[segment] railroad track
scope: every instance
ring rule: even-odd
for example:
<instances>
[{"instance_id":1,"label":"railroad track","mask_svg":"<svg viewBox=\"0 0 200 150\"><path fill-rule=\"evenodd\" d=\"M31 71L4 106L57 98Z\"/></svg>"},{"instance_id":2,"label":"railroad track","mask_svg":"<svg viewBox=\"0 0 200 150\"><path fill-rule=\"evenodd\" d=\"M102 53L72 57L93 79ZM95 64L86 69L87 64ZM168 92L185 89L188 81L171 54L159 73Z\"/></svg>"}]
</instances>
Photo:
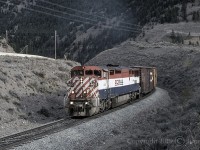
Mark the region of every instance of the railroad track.
<instances>
[{"instance_id":1,"label":"railroad track","mask_svg":"<svg viewBox=\"0 0 200 150\"><path fill-rule=\"evenodd\" d=\"M128 103L115 108L111 109L99 114L86 118L79 119L75 119L70 117L45 124L41 126L15 134L0 138L0 150L5 150L13 148L29 142L35 140L40 139L44 137L57 132L62 131L73 126L75 126L88 121L91 120L98 118L102 116L110 113L128 106L133 104L151 95L154 91L139 99L132 101Z\"/></svg>"},{"instance_id":2,"label":"railroad track","mask_svg":"<svg viewBox=\"0 0 200 150\"><path fill-rule=\"evenodd\" d=\"M32 140L35 140L43 137L46 135L52 134L53 133L58 132L63 129L65 128L63 127L68 127L73 126L76 121L77 123L77 120L75 119L71 119L70 117L68 118L62 119L46 124L43 125L38 127L15 134L1 138L0 139L0 150L10 149L10 148L23 144Z\"/></svg>"}]
</instances>

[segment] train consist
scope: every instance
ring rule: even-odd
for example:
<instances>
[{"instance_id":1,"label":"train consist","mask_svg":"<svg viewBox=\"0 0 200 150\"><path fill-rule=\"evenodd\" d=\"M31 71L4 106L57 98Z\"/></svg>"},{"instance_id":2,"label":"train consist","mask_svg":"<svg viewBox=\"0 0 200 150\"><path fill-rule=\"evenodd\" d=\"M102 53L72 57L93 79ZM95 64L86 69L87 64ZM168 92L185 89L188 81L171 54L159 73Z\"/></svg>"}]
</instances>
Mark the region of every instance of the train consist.
<instances>
[{"instance_id":1,"label":"train consist","mask_svg":"<svg viewBox=\"0 0 200 150\"><path fill-rule=\"evenodd\" d=\"M155 89L157 82L157 71L155 67L142 67L138 66L134 67L126 67L115 65L109 65L105 66L77 66L71 69L71 78L68 83L70 87L65 98L65 108L69 113L70 116L90 116L102 112L111 108L116 107L134 99L140 98L140 95L144 95L150 92Z\"/></svg>"}]
</instances>

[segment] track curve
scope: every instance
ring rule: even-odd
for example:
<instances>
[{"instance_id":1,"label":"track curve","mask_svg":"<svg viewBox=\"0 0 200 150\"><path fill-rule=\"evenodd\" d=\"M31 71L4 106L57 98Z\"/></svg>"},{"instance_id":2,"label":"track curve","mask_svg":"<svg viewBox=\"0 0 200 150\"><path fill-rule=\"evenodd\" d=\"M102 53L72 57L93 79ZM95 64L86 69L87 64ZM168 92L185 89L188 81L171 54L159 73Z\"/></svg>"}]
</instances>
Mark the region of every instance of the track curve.
<instances>
[{"instance_id":1,"label":"track curve","mask_svg":"<svg viewBox=\"0 0 200 150\"><path fill-rule=\"evenodd\" d=\"M100 117L110 113L128 106L141 100L151 95L154 91L139 99L132 101L131 102L120 106L106 111L104 112L88 118L73 118L69 117L45 124L41 126L15 134L0 138L0 150L4 150L19 146L23 144L27 143L34 140L40 139L51 134L64 130L71 127L76 126L80 124Z\"/></svg>"}]
</instances>

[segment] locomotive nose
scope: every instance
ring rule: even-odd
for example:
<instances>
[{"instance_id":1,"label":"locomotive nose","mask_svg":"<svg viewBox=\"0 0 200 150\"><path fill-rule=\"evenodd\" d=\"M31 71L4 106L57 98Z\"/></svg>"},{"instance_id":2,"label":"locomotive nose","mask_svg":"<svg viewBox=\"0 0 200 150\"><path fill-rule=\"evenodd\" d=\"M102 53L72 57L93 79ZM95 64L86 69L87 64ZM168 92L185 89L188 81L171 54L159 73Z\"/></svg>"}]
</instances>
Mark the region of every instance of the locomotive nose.
<instances>
[{"instance_id":1,"label":"locomotive nose","mask_svg":"<svg viewBox=\"0 0 200 150\"><path fill-rule=\"evenodd\" d=\"M89 77L80 77L82 78L77 78L73 80L72 79L72 84L74 85L71 89L71 97L73 97L73 99L78 98L82 99L85 98L90 98L96 96L95 94L97 93L97 85L98 87L97 80L95 78Z\"/></svg>"}]
</instances>

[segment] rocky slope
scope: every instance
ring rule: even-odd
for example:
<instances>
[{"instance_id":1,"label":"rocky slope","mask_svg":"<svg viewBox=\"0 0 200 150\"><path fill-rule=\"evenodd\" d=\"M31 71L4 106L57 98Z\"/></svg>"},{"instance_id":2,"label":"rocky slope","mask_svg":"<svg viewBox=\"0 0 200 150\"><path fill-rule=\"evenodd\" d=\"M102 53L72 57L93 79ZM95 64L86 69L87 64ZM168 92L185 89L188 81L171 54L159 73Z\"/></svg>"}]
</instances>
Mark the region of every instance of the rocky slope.
<instances>
[{"instance_id":1,"label":"rocky slope","mask_svg":"<svg viewBox=\"0 0 200 150\"><path fill-rule=\"evenodd\" d=\"M26 57L12 56L2 56L0 55L0 119L0 137L7 135L15 133L30 128L35 127L44 123L55 120L61 118L65 115L65 111L63 109L63 101L64 95L67 89L66 83L69 77L69 72L72 66L79 64L74 62L65 60L58 60L43 58Z\"/></svg>"},{"instance_id":2,"label":"rocky slope","mask_svg":"<svg viewBox=\"0 0 200 150\"><path fill-rule=\"evenodd\" d=\"M105 65L109 63L117 64L127 66L141 65L144 66L155 66L158 70L158 86L168 90L173 101L169 107L162 109L158 109L155 114L146 117L146 124L137 127L142 131L143 131L141 135L134 138L139 140L160 139L175 139L180 137L182 143L178 144L176 143L172 144L176 148L181 145L192 148L197 148L200 143L194 141L199 141L199 131L198 125L200 122L200 114L199 109L200 105L199 101L200 97L199 94L200 86L199 73L200 75L199 61L200 53L199 46L179 44L173 44L162 39L161 37L164 37L168 34L159 34L164 33L169 29L169 31L173 28L178 31L184 30L185 32L189 32L199 34L200 32L196 30L195 26L191 26L191 24L184 24L182 27L181 24L167 24L165 25L159 25L154 27L154 29L148 31L145 37L139 40L143 40L144 42L128 41L123 43L117 47L103 52L88 62L87 64L94 65ZM168 143L160 141L155 143L143 143L138 145L132 141L131 147L137 149L157 147L159 150L159 146L168 148L172 145ZM124 140L134 134L134 130L124 133ZM116 139L111 147L122 142L120 141L122 140ZM149 44L144 40L149 39ZM121 148L125 148L125 146L121 144Z\"/></svg>"}]
</instances>

